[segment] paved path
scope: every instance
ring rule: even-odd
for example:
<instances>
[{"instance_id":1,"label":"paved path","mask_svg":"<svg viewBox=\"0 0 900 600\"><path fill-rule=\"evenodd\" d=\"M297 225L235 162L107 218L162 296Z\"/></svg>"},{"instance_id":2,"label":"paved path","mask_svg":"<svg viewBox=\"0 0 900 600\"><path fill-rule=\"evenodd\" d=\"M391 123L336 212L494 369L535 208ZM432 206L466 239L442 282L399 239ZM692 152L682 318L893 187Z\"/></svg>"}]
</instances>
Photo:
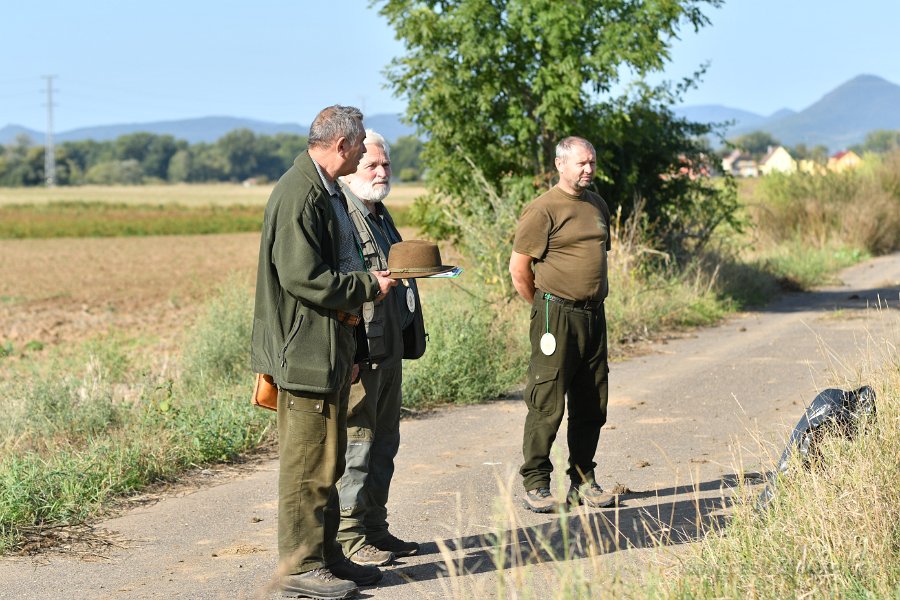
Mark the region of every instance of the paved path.
<instances>
[{"instance_id":1,"label":"paved path","mask_svg":"<svg viewBox=\"0 0 900 600\"><path fill-rule=\"evenodd\" d=\"M763 310L736 316L718 327L655 346L653 354L612 365L609 424L602 433L596 474L606 488L618 483L629 489L618 509L579 512L566 526L571 556L592 568L583 530L592 528L599 543L601 569L624 568L656 540L673 549L697 539L699 530L721 521L737 474L766 469L781 450L785 438L815 394L826 387L857 385L857 377L882 360L886 339L899 343L900 253L861 264L842 273L843 285L812 293L788 295ZM525 560L547 559L549 550L529 547L528 540L547 539L555 553L565 546L558 515L535 515L519 508L522 491L515 474L520 460L520 439L525 413L521 399L513 398L470 407L451 408L401 423L402 441L390 506L392 527L399 536L423 541L422 553L386 569L381 586L363 589L363 597L396 599L495 596L497 578L510 576L509 569L497 569L490 535L517 542ZM277 558L275 548L277 462L268 459L247 474L146 505L100 525L115 534L120 545L103 549L95 556L50 553L33 558L0 559L0 598L267 598ZM536 576L552 585L552 568ZM888 309L872 310L879 297L889 303ZM463 577L447 577L449 570L466 572ZM555 464L564 464L564 447Z\"/></svg>"}]
</instances>

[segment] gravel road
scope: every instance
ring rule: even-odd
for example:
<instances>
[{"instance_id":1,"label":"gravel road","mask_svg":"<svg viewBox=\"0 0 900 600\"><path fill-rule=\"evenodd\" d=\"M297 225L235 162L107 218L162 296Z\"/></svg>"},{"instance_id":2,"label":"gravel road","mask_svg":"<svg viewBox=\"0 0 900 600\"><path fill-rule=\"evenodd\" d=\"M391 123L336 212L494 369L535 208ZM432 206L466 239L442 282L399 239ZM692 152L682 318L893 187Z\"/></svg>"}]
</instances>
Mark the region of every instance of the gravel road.
<instances>
[{"instance_id":1,"label":"gravel road","mask_svg":"<svg viewBox=\"0 0 900 600\"><path fill-rule=\"evenodd\" d=\"M699 538L699 530L724 520L736 479L769 468L807 403L823 388L856 386L884 357L886 343L899 344L900 253L860 264L841 273L843 284L810 293L788 295L759 311L737 315L721 325L654 346L651 354L612 365L609 422L601 434L597 474L603 487L618 485L628 489L617 509L582 511L567 524L574 560L637 577L628 568L647 556L653 539L676 551ZM138 506L98 525L114 544L78 552L78 548L31 557L10 557L0 560L0 598L276 598L270 587L276 564L276 460L266 459L240 473L199 475L210 481ZM422 542L422 553L386 568L381 585L363 589L362 597L398 599L494 596L498 578L510 575L509 569L497 569L490 539L500 533L524 541L541 536L558 550L563 545L559 515L535 515L520 508L522 489L517 474L525 408L516 396L475 406L448 408L401 423L402 440L389 510L394 533ZM600 541L601 561L589 561L582 530L595 526ZM552 568L533 574L542 585L554 585ZM530 549L524 544L526 558L546 558L548 549ZM556 465L565 464L565 434L561 434Z\"/></svg>"}]
</instances>

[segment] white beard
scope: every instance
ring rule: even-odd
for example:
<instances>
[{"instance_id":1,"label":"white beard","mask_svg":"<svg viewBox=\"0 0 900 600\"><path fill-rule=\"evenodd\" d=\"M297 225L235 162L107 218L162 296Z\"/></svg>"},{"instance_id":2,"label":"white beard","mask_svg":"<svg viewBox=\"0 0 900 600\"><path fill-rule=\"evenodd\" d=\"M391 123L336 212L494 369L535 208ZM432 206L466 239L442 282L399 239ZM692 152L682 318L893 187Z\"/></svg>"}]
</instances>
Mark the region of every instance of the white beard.
<instances>
[{"instance_id":1,"label":"white beard","mask_svg":"<svg viewBox=\"0 0 900 600\"><path fill-rule=\"evenodd\" d=\"M390 191L390 179L381 181L377 179L367 183L357 180L350 182L351 191L361 200L369 202L379 203L383 201Z\"/></svg>"}]
</instances>

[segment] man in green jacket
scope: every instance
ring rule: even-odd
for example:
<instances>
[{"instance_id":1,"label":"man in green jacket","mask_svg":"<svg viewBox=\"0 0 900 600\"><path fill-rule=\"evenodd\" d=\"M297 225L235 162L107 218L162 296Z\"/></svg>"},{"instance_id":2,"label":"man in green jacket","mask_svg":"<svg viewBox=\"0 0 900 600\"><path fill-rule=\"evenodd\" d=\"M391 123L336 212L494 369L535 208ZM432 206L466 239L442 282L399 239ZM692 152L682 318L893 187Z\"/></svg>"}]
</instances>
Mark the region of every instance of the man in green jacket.
<instances>
[{"instance_id":1,"label":"man in green jacket","mask_svg":"<svg viewBox=\"0 0 900 600\"><path fill-rule=\"evenodd\" d=\"M366 272L346 206L346 201L335 182L338 176L353 173L365 151L362 114L357 108L334 105L318 113L309 130L309 150L301 154L275 186L266 207L261 239L252 337L251 364L254 372L272 375L278 387L279 489L278 528L281 589L315 598L345 598L357 592L357 585L371 585L382 578L378 568L358 566L345 558L336 539L339 520L339 507L336 483L344 471L346 444L346 419L352 367L356 350L355 333L363 303L383 299L396 283L385 271Z\"/></svg>"}]
</instances>

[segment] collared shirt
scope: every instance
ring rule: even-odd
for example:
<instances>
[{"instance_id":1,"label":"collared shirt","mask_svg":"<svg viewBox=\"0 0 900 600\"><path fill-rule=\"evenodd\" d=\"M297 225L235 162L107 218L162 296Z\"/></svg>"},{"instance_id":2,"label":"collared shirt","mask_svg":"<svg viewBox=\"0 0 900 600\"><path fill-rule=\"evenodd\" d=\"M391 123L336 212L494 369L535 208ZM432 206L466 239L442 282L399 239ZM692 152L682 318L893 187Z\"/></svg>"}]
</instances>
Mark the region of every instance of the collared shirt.
<instances>
[{"instance_id":1,"label":"collared shirt","mask_svg":"<svg viewBox=\"0 0 900 600\"><path fill-rule=\"evenodd\" d=\"M314 165L321 179L324 186L330 195L332 205L338 220L339 244L339 272L344 273L366 270L364 265L360 249L361 245L358 239L358 235L349 217L346 201L337 184L327 179L319 164L313 159Z\"/></svg>"}]
</instances>

